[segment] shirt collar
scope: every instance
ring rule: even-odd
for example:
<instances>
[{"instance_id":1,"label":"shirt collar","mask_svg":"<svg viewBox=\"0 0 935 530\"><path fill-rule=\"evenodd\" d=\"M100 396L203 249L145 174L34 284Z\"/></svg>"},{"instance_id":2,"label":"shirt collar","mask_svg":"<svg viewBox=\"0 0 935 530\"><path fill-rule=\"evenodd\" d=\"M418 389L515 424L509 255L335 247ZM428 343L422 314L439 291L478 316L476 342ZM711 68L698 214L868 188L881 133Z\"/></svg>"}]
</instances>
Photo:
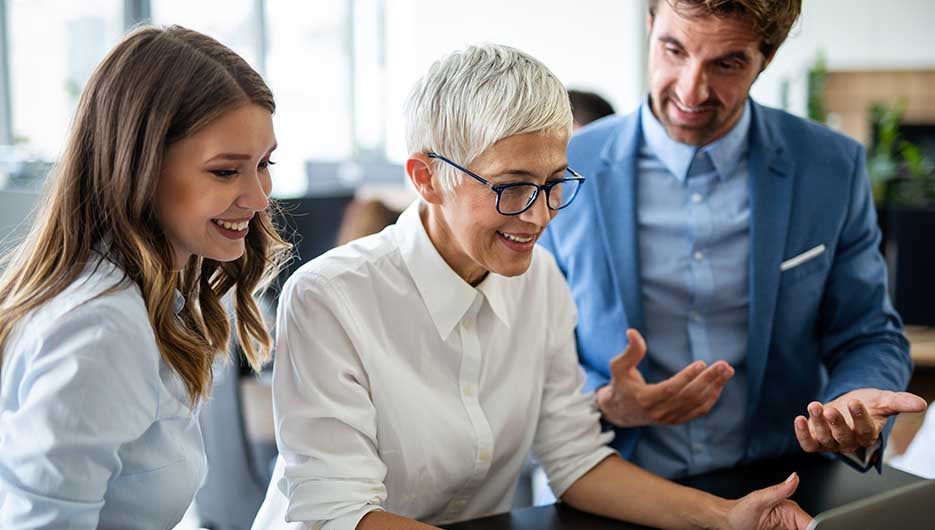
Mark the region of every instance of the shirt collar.
<instances>
[{"instance_id":1,"label":"shirt collar","mask_svg":"<svg viewBox=\"0 0 935 530\"><path fill-rule=\"evenodd\" d=\"M679 181L684 182L696 153L700 151L708 154L720 180L724 180L731 177L742 159L747 153L751 114L749 99L745 102L741 117L728 133L713 143L698 147L678 142L670 138L662 125L652 113L648 95L640 109L640 117L643 134L643 143Z\"/></svg>"},{"instance_id":2,"label":"shirt collar","mask_svg":"<svg viewBox=\"0 0 935 530\"><path fill-rule=\"evenodd\" d=\"M174 309L176 316L184 309L185 305L185 299L181 292L177 288L174 292Z\"/></svg>"},{"instance_id":3,"label":"shirt collar","mask_svg":"<svg viewBox=\"0 0 935 530\"><path fill-rule=\"evenodd\" d=\"M508 314L503 292L507 278L491 273L475 288L466 282L447 264L431 241L422 222L420 213L425 205L421 200L416 200L399 217L394 232L401 256L442 339L446 340L471 308L480 293L484 296L499 319L508 324Z\"/></svg>"},{"instance_id":4,"label":"shirt collar","mask_svg":"<svg viewBox=\"0 0 935 530\"><path fill-rule=\"evenodd\" d=\"M511 290L519 287L511 284L512 279L490 272L487 277L476 287L484 296L494 313L501 322L509 328L512 314L511 308L510 297L506 295Z\"/></svg>"}]
</instances>

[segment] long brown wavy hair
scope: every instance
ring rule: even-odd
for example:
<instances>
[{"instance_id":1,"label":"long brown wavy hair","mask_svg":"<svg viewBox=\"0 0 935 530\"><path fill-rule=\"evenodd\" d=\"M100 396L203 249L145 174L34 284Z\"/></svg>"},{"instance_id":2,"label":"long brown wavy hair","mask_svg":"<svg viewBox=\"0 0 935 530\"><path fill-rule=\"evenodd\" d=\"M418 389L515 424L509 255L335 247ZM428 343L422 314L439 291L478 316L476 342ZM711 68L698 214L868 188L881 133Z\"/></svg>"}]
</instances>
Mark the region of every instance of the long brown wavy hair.
<instances>
[{"instance_id":1,"label":"long brown wavy hair","mask_svg":"<svg viewBox=\"0 0 935 530\"><path fill-rule=\"evenodd\" d=\"M102 256L118 265L129 280L139 285L162 358L183 379L193 405L206 396L211 387L213 360L227 351L231 328L223 300L229 294L233 303L238 339L251 366L257 371L270 356L271 340L255 298L268 285L287 256L289 246L278 234L269 211L259 212L251 219L243 256L229 263L192 255L182 271L173 270L172 249L156 217L154 198L167 146L194 133L225 112L244 104L257 104L273 113L275 106L271 92L260 76L240 56L210 37L182 27L159 28L146 25L127 35L101 62L83 90L64 153L51 174L44 200L27 240L5 257L7 267L0 279L0 353L17 321L67 288L93 260ZM175 290L180 291L187 302L178 316L175 311Z\"/></svg>"}]
</instances>

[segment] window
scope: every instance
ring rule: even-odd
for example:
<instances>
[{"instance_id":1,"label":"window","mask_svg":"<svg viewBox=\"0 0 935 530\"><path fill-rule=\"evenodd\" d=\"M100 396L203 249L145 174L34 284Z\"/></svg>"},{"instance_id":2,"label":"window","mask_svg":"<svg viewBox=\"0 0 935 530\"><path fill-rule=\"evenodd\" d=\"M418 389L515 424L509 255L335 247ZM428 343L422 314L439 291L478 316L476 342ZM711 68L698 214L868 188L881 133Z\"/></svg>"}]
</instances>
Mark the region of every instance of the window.
<instances>
[{"instance_id":1,"label":"window","mask_svg":"<svg viewBox=\"0 0 935 530\"><path fill-rule=\"evenodd\" d=\"M63 2L55 0L7 0L7 32L9 39L9 63L13 137L14 142L33 155L48 160L54 160L61 152L80 92L95 67L123 34L122 4L121 0L84 0L80 2Z\"/></svg>"},{"instance_id":2,"label":"window","mask_svg":"<svg viewBox=\"0 0 935 530\"><path fill-rule=\"evenodd\" d=\"M253 0L227 0L223 2L201 2L189 0L151 0L152 23L159 25L178 25L207 34L226 45L243 57L249 64L262 73L262 62L261 21L255 10L257 2Z\"/></svg>"}]
</instances>

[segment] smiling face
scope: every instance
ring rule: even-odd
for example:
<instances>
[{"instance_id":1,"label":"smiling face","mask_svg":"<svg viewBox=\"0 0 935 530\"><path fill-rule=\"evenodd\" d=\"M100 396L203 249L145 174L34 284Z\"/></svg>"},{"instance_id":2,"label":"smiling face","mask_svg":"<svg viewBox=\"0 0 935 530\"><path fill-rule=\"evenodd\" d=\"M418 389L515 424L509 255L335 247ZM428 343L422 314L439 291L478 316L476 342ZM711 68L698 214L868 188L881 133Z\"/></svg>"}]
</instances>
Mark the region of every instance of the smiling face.
<instances>
[{"instance_id":1,"label":"smiling face","mask_svg":"<svg viewBox=\"0 0 935 530\"><path fill-rule=\"evenodd\" d=\"M158 219L173 249L175 269L182 269L190 256L195 255L219 261L231 261L240 258L245 251L245 238L250 229L250 221L256 212L266 209L272 185L269 170L269 158L276 144L270 112L259 105L248 104L226 112L194 134L172 144L167 148L156 192L155 206Z\"/></svg>"},{"instance_id":2,"label":"smiling face","mask_svg":"<svg viewBox=\"0 0 935 530\"><path fill-rule=\"evenodd\" d=\"M496 207L496 194L487 186L466 175L453 192L439 196L436 204L431 204L424 221L431 240L447 263L467 282L476 286L490 271L505 276L514 276L524 273L530 265L535 244L545 227L558 212L547 208L545 194L541 192L532 206L522 214L511 216L500 215ZM568 138L564 134L538 132L512 136L501 140L486 150L469 165L468 169L495 184L515 182L532 182L543 185L547 180L562 179L567 165L566 150Z\"/></svg>"},{"instance_id":3,"label":"smiling face","mask_svg":"<svg viewBox=\"0 0 935 530\"><path fill-rule=\"evenodd\" d=\"M735 17L723 18L687 11L683 13L674 10L665 0L659 3L655 17L650 19L649 77L652 111L672 139L687 144L700 146L713 142L728 132L739 119L751 86L768 61L759 48L760 39L748 21Z\"/></svg>"}]
</instances>

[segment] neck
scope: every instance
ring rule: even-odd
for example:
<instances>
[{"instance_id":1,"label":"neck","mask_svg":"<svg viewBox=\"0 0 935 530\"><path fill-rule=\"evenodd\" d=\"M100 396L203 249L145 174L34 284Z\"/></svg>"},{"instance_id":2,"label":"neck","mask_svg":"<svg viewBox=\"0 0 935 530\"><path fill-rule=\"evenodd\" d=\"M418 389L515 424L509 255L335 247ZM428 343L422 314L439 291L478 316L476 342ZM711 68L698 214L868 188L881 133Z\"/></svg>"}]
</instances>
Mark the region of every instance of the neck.
<instances>
[{"instance_id":1,"label":"neck","mask_svg":"<svg viewBox=\"0 0 935 530\"><path fill-rule=\"evenodd\" d=\"M472 286L478 285L486 276L488 272L474 262L458 244L442 214L440 205L429 204L420 210L420 218L433 245L446 263L459 277Z\"/></svg>"}]
</instances>

